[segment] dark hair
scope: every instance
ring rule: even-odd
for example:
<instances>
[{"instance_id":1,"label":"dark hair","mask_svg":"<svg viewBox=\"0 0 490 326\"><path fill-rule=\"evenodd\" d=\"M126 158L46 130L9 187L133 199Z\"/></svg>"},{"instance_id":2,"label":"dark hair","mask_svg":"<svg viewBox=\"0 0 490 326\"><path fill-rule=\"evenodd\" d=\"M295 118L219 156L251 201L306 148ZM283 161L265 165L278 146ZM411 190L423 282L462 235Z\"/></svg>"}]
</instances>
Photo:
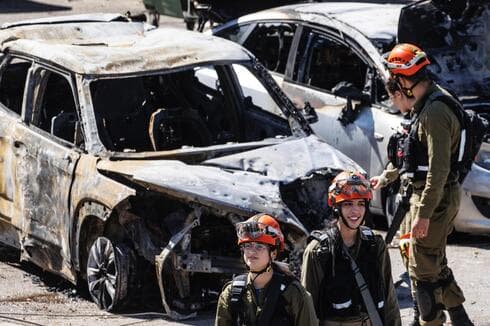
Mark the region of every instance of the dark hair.
<instances>
[{"instance_id":1,"label":"dark hair","mask_svg":"<svg viewBox=\"0 0 490 326\"><path fill-rule=\"evenodd\" d=\"M429 72L426 67L423 67L414 74L410 76L401 76L407 80L412 83L428 80L431 80L431 76L430 76Z\"/></svg>"},{"instance_id":2,"label":"dark hair","mask_svg":"<svg viewBox=\"0 0 490 326\"><path fill-rule=\"evenodd\" d=\"M385 87L387 92L391 95L395 93L397 91L401 91L401 88L398 80L396 76L390 76L386 83Z\"/></svg>"}]
</instances>

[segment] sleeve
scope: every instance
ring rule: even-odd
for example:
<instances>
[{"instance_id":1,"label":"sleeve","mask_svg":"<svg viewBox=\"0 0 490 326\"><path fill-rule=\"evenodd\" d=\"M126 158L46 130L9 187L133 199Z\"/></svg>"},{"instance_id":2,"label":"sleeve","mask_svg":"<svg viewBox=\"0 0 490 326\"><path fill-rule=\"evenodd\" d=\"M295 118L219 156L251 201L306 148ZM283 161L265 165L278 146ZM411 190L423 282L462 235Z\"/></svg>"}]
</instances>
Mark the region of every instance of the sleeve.
<instances>
[{"instance_id":1,"label":"sleeve","mask_svg":"<svg viewBox=\"0 0 490 326\"><path fill-rule=\"evenodd\" d=\"M308 245L305 250L303 255L303 259L301 277L301 283L304 287L311 295L314 306L318 313L319 305L320 286L324 277L324 273L321 264L320 260L316 253L316 249L319 244L318 240L312 240Z\"/></svg>"},{"instance_id":2,"label":"sleeve","mask_svg":"<svg viewBox=\"0 0 490 326\"><path fill-rule=\"evenodd\" d=\"M393 166L394 165L390 162L385 169L381 175L380 182L383 187L397 180L399 176L399 172L397 168Z\"/></svg>"},{"instance_id":3,"label":"sleeve","mask_svg":"<svg viewBox=\"0 0 490 326\"><path fill-rule=\"evenodd\" d=\"M307 325L316 326L318 325L318 321L313 303L311 296L303 287L298 281L293 281L288 287L284 294L287 302L287 309L290 313L293 318L295 326L300 326Z\"/></svg>"},{"instance_id":4,"label":"sleeve","mask_svg":"<svg viewBox=\"0 0 490 326\"><path fill-rule=\"evenodd\" d=\"M444 103L437 101L430 104L431 105L426 109L426 113L421 119L419 127L419 137L426 138L428 154L428 171L424 189L421 195L420 201L417 206L419 207L417 217L426 218L430 218L438 205L442 197L444 186L447 180L450 170L452 138L452 131L454 127L449 110Z\"/></svg>"},{"instance_id":5,"label":"sleeve","mask_svg":"<svg viewBox=\"0 0 490 326\"><path fill-rule=\"evenodd\" d=\"M391 263L389 253L383 240L381 237L377 237L378 247L378 259L381 264L382 271L383 275L385 294L384 313L385 325L401 326L400 308L398 303L396 291L393 283L392 274Z\"/></svg>"},{"instance_id":6,"label":"sleeve","mask_svg":"<svg viewBox=\"0 0 490 326\"><path fill-rule=\"evenodd\" d=\"M229 326L234 325L231 310L229 304L231 293L231 281L224 288L219 297L217 307L215 321L215 326Z\"/></svg>"}]
</instances>

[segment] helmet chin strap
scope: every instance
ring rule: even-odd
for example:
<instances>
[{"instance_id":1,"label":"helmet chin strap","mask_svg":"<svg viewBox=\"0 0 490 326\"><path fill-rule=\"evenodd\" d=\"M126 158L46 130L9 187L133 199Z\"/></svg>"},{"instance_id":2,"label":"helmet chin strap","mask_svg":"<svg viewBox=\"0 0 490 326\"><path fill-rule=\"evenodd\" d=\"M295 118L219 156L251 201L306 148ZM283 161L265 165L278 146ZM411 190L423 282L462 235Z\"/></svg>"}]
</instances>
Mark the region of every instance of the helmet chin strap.
<instances>
[{"instance_id":1,"label":"helmet chin strap","mask_svg":"<svg viewBox=\"0 0 490 326\"><path fill-rule=\"evenodd\" d=\"M247 269L248 269L250 273L256 274L256 276L252 279L252 283L262 274L266 272L268 272L272 271L272 263L273 261L271 256L271 252L269 252L269 261L266 267L259 271L254 271L250 270L250 269L247 264Z\"/></svg>"},{"instance_id":2,"label":"helmet chin strap","mask_svg":"<svg viewBox=\"0 0 490 326\"><path fill-rule=\"evenodd\" d=\"M413 83L411 87L403 87L399 81L397 81L398 84L402 93L410 99L412 99L415 97L413 93L413 89L422 81L422 79L418 79Z\"/></svg>"}]
</instances>

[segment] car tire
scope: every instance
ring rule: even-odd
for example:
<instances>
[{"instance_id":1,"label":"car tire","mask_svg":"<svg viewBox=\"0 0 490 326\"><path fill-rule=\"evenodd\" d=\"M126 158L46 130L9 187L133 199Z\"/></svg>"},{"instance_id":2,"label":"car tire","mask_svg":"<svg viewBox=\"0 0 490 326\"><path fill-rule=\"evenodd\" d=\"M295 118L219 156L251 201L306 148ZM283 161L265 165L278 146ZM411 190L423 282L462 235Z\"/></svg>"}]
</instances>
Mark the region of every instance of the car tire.
<instances>
[{"instance_id":1,"label":"car tire","mask_svg":"<svg viewBox=\"0 0 490 326\"><path fill-rule=\"evenodd\" d=\"M86 270L88 290L93 301L97 304L99 308L108 311L115 311L122 307L127 300L132 277L131 274L134 270L134 257L130 248L124 244L113 241L105 237L98 237L92 245L89 251Z\"/></svg>"}]
</instances>

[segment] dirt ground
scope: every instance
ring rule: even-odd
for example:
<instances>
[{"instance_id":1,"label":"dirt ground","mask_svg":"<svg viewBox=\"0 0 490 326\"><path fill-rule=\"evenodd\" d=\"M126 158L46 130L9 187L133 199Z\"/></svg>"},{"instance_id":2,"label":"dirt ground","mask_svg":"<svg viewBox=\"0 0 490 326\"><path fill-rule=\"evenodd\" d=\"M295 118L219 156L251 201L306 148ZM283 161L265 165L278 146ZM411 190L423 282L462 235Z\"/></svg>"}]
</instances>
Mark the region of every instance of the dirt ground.
<instances>
[{"instance_id":1,"label":"dirt ground","mask_svg":"<svg viewBox=\"0 0 490 326\"><path fill-rule=\"evenodd\" d=\"M192 320L178 323L171 321L164 316L158 300L151 302L138 302L123 314L111 314L100 311L89 299L85 291L79 289L57 277L26 263L19 263L15 252L8 248L0 246L0 326L7 325L103 325L107 326L120 325L213 325L214 316L212 311L200 315ZM490 238L462 236L458 235L450 244L447 251L448 259L455 276L465 293L467 300L465 304L467 310L476 325L490 325L490 280L487 276L490 266ZM115 12L124 13L128 10L135 14L145 10L141 0L45 0L41 1L23 0L0 0L0 23L50 16L96 12ZM406 283L397 288L403 324L407 326L412 314L409 290ZM394 279L404 271L397 248L390 248ZM175 26L184 28L183 21L174 18L162 17L160 22L161 26Z\"/></svg>"},{"instance_id":2,"label":"dirt ground","mask_svg":"<svg viewBox=\"0 0 490 326\"><path fill-rule=\"evenodd\" d=\"M17 255L12 249L0 245L0 326L7 325L63 325L84 326L88 324L109 326L122 325L213 325L213 311L206 312L191 320L182 322L174 322L165 317L158 298L137 302L122 314L111 314L100 311L90 300L86 292L64 281L59 277L46 273L29 263L19 263ZM459 235L453 239L448 248L448 260L456 278L463 289L467 300L465 304L466 309L476 325L490 325L490 281L487 274L490 269L490 242L488 238ZM409 288L406 283L402 283L397 289L403 325L408 325L412 314ZM398 276L404 271L397 248L390 248L394 281L398 280Z\"/></svg>"}]
</instances>

